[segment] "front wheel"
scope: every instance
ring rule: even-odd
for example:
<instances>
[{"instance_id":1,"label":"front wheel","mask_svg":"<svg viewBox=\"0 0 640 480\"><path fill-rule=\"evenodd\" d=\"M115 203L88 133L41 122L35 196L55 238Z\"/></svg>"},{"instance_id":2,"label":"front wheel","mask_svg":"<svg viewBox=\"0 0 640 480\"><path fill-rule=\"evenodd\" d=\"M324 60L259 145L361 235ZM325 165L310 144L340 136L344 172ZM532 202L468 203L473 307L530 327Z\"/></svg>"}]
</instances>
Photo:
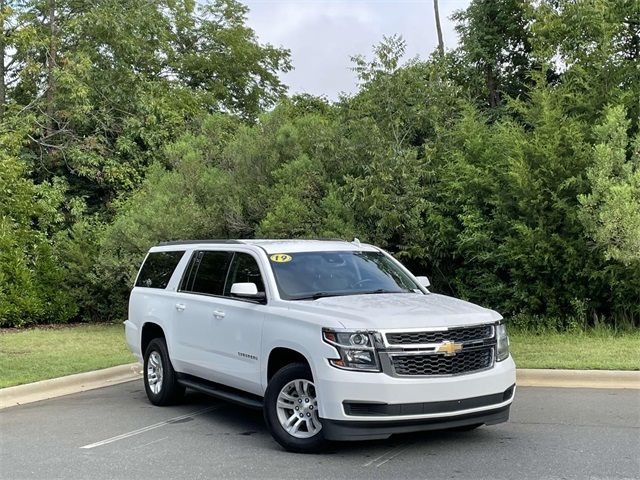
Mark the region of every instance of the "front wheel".
<instances>
[{"instance_id":1,"label":"front wheel","mask_svg":"<svg viewBox=\"0 0 640 480\"><path fill-rule=\"evenodd\" d=\"M321 422L318 415L318 401L315 387L310 369L307 365L300 363L286 365L276 373L269 382L264 399L264 413L265 421L270 432L276 441L286 449L293 452L305 453L318 452L324 447L326 442L323 435Z\"/></svg>"}]
</instances>

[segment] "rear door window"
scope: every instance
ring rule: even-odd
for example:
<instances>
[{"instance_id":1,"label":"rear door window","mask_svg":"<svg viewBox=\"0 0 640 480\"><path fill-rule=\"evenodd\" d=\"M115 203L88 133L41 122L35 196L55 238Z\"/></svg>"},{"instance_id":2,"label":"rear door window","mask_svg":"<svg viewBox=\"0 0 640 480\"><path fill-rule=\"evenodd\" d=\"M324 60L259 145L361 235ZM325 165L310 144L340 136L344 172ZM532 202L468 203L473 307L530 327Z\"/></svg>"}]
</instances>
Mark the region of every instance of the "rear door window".
<instances>
[{"instance_id":1,"label":"rear door window","mask_svg":"<svg viewBox=\"0 0 640 480\"><path fill-rule=\"evenodd\" d=\"M161 289L166 288L173 273L184 253L183 251L169 251L165 252L155 252L149 253L142 267L135 284L136 287L156 288Z\"/></svg>"},{"instance_id":2,"label":"rear door window","mask_svg":"<svg viewBox=\"0 0 640 480\"><path fill-rule=\"evenodd\" d=\"M180 291L222 296L224 290L225 282L230 264L233 257L233 252L211 251L200 251L194 253L189 266L186 271L186 275L180 287Z\"/></svg>"}]
</instances>

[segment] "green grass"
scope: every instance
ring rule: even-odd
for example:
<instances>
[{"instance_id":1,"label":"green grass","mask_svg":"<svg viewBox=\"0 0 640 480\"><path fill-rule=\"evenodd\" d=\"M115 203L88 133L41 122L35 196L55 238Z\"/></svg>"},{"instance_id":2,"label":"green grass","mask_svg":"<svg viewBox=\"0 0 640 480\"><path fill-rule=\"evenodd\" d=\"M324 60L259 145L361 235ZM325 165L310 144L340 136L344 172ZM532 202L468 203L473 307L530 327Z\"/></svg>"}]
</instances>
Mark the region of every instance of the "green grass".
<instances>
[{"instance_id":1,"label":"green grass","mask_svg":"<svg viewBox=\"0 0 640 480\"><path fill-rule=\"evenodd\" d=\"M20 331L5 331L0 334L0 388L129 363L135 361L125 344L123 326L119 324L109 325L98 324L52 328L37 328ZM511 351L519 368L588 369L640 370L640 332L621 333L616 334L606 329L579 333L551 333L539 334L523 331L510 331Z\"/></svg>"},{"instance_id":2,"label":"green grass","mask_svg":"<svg viewBox=\"0 0 640 480\"><path fill-rule=\"evenodd\" d=\"M104 368L133 362L135 359L127 348L124 335L124 328L122 324L98 324L51 328L37 328L20 331L3 331L0 335L0 388Z\"/></svg>"},{"instance_id":3,"label":"green grass","mask_svg":"<svg viewBox=\"0 0 640 480\"><path fill-rule=\"evenodd\" d=\"M616 333L603 329L574 333L553 333L535 334L530 332L510 331L511 352L519 368L577 369L594 370L640 370L640 332Z\"/></svg>"}]
</instances>

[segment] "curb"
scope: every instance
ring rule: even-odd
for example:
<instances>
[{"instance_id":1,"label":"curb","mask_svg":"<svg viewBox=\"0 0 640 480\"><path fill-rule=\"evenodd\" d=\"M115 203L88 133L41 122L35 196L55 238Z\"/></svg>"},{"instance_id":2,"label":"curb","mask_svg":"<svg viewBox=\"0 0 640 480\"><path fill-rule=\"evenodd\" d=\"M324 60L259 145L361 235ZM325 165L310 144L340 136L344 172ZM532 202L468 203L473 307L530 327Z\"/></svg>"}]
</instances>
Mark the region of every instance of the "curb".
<instances>
[{"instance_id":1,"label":"curb","mask_svg":"<svg viewBox=\"0 0 640 480\"><path fill-rule=\"evenodd\" d=\"M0 389L0 410L6 408L61 396L123 383L141 378L142 368L138 362L99 370L71 375L37 382Z\"/></svg>"},{"instance_id":2,"label":"curb","mask_svg":"<svg viewBox=\"0 0 640 480\"><path fill-rule=\"evenodd\" d=\"M517 386L522 387L528 387L585 388L620 389L640 389L640 371L620 371L598 370L561 370L539 369L517 369Z\"/></svg>"},{"instance_id":3,"label":"curb","mask_svg":"<svg viewBox=\"0 0 640 480\"><path fill-rule=\"evenodd\" d=\"M99 388L105 387L140 379L142 374L142 368L140 363L132 363L124 365L27 384L0 389L0 410L6 408ZM618 389L640 389L640 371L561 370L530 369L517 369L517 387L583 388Z\"/></svg>"}]
</instances>

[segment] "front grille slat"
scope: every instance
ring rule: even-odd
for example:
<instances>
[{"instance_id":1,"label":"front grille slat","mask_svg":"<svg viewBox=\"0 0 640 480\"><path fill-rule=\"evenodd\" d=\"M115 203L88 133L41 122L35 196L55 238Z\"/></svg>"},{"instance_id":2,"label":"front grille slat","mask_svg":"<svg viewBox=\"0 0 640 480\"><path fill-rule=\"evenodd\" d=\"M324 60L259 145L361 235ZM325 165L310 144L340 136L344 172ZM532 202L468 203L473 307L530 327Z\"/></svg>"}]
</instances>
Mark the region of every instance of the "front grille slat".
<instances>
[{"instance_id":1,"label":"front grille slat","mask_svg":"<svg viewBox=\"0 0 640 480\"><path fill-rule=\"evenodd\" d=\"M493 337L493 325L482 325L473 327L453 329L445 331L436 331L430 332L426 331L410 332L395 332L386 334L387 342L391 345L402 345L421 344L440 343L446 340L461 343L484 339Z\"/></svg>"},{"instance_id":2,"label":"front grille slat","mask_svg":"<svg viewBox=\"0 0 640 480\"><path fill-rule=\"evenodd\" d=\"M463 351L453 356L448 356L430 353L414 355L404 355L398 354L391 357L394 370L397 375L409 376L454 375L468 373L485 369L491 367L493 360L493 346L478 349Z\"/></svg>"},{"instance_id":3,"label":"front grille slat","mask_svg":"<svg viewBox=\"0 0 640 480\"><path fill-rule=\"evenodd\" d=\"M466 374L490 368L494 361L494 349L495 343L494 326L490 324L465 327L458 327L437 331L420 331L386 332L386 342L389 349L386 354L390 362L390 374L400 376L429 376ZM447 354L436 351L435 345L450 342L462 344L462 350L454 354Z\"/></svg>"}]
</instances>

